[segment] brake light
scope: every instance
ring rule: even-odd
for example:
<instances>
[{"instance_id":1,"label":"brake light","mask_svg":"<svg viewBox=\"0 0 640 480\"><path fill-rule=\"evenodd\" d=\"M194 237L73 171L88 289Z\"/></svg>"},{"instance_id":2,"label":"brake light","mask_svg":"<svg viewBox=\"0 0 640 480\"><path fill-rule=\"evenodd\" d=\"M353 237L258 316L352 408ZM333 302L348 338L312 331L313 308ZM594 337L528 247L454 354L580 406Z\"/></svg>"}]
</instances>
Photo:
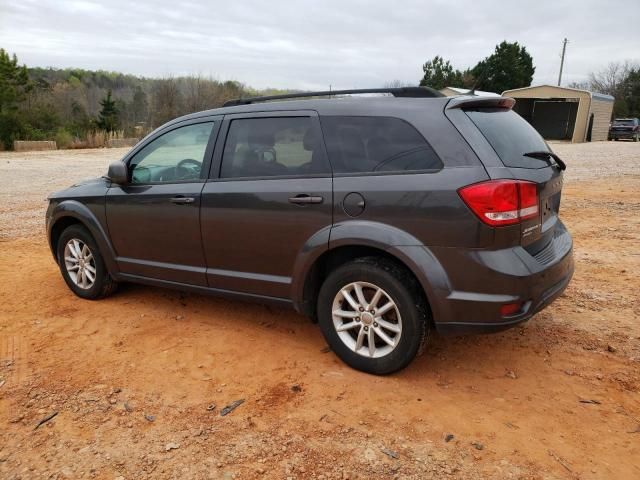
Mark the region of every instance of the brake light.
<instances>
[{"instance_id":1,"label":"brake light","mask_svg":"<svg viewBox=\"0 0 640 480\"><path fill-rule=\"evenodd\" d=\"M537 185L532 182L520 180L505 180L492 180L467 186L458 190L459 195L471 210L485 223L492 226L500 226L517 224L524 220L538 215L538 202Z\"/></svg>"}]
</instances>

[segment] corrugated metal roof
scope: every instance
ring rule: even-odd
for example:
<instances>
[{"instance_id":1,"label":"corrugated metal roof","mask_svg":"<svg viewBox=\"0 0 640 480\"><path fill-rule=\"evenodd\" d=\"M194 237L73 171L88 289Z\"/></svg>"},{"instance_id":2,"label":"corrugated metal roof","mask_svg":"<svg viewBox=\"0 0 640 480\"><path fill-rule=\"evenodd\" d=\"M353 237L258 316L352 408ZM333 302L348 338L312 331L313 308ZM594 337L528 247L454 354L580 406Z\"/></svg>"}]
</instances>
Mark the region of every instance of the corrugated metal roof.
<instances>
[{"instance_id":1,"label":"corrugated metal roof","mask_svg":"<svg viewBox=\"0 0 640 480\"><path fill-rule=\"evenodd\" d=\"M592 98L598 99L600 100L614 102L615 100L614 96L599 93L595 92L591 92Z\"/></svg>"},{"instance_id":2,"label":"corrugated metal roof","mask_svg":"<svg viewBox=\"0 0 640 480\"><path fill-rule=\"evenodd\" d=\"M608 95L590 91L582 89L578 89L569 87L564 87L555 85L544 84L538 85L520 88L507 90L503 92L503 96L506 92L516 91L520 91L542 87L547 87L562 90L572 91L579 92L587 93L593 98L605 101L609 101L613 102L615 100L613 96Z\"/></svg>"}]
</instances>

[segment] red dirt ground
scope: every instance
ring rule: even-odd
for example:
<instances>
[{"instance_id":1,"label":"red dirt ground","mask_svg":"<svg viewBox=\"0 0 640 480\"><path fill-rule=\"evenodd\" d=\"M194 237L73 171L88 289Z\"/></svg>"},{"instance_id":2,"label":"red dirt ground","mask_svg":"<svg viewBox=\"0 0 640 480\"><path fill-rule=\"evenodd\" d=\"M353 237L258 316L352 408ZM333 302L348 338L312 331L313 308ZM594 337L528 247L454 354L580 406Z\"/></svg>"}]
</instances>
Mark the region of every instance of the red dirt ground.
<instances>
[{"instance_id":1,"label":"red dirt ground","mask_svg":"<svg viewBox=\"0 0 640 480\"><path fill-rule=\"evenodd\" d=\"M127 284L116 295L99 302L84 301L72 295L63 282L40 232L29 238L15 238L0 242L0 477L5 478L290 478L301 479L407 478L640 479L640 293L640 176L625 177L573 182L565 187L561 214L575 238L576 275L564 296L525 325L502 334L463 338L435 338L425 354L400 374L380 378L351 370L325 349L318 327L291 311ZM246 401L226 417L218 415L221 408L238 398ZM58 415L35 430L36 423L55 411Z\"/></svg>"}]
</instances>

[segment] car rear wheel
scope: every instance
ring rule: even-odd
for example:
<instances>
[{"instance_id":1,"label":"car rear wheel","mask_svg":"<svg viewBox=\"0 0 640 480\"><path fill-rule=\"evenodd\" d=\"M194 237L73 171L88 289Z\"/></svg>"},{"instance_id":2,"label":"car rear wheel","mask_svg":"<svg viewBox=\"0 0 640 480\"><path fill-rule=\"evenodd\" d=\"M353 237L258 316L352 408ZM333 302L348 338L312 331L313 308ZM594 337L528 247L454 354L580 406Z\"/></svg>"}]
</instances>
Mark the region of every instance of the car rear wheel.
<instances>
[{"instance_id":1,"label":"car rear wheel","mask_svg":"<svg viewBox=\"0 0 640 480\"><path fill-rule=\"evenodd\" d=\"M115 291L117 284L108 273L99 250L92 236L82 225L72 225L63 231L58 241L57 248L58 263L63 277L69 288L79 297L92 300L106 297Z\"/></svg>"},{"instance_id":2,"label":"car rear wheel","mask_svg":"<svg viewBox=\"0 0 640 480\"><path fill-rule=\"evenodd\" d=\"M406 367L420 351L426 340L429 328L426 303L418 285L410 274L392 262L374 257L365 257L342 265L329 275L322 286L318 298L318 320L324 336L332 350L348 365L359 370L376 374L388 374Z\"/></svg>"}]
</instances>

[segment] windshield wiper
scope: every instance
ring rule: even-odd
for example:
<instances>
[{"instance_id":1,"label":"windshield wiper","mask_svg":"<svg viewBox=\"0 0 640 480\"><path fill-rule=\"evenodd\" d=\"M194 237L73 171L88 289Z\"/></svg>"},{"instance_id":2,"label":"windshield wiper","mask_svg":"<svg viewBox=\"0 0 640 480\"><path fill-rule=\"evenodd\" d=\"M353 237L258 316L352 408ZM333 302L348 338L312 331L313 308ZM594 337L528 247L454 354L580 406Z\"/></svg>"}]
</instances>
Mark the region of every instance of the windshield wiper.
<instances>
[{"instance_id":1,"label":"windshield wiper","mask_svg":"<svg viewBox=\"0 0 640 480\"><path fill-rule=\"evenodd\" d=\"M548 161L551 166L552 164L551 159L553 159L557 165L562 171L566 170L566 165L564 161L556 154L550 151L534 151L532 152L524 153L523 156L525 156L537 159Z\"/></svg>"}]
</instances>

